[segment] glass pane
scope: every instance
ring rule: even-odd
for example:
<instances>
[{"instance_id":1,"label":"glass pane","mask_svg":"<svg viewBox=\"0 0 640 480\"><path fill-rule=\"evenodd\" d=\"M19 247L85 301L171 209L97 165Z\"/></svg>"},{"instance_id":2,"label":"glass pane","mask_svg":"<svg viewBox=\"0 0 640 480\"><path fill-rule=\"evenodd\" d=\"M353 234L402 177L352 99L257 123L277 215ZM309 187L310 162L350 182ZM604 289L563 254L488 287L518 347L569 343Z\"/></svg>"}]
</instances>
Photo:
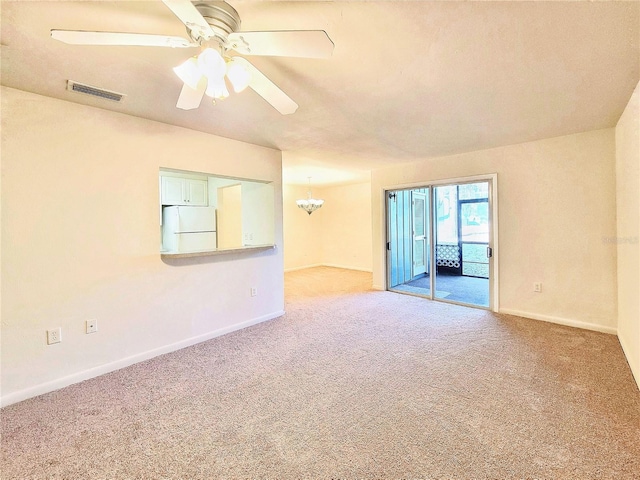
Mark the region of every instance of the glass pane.
<instances>
[{"instance_id":1,"label":"glass pane","mask_svg":"<svg viewBox=\"0 0 640 480\"><path fill-rule=\"evenodd\" d=\"M414 241L414 265L422 265L426 266L425 240Z\"/></svg>"},{"instance_id":2,"label":"glass pane","mask_svg":"<svg viewBox=\"0 0 640 480\"><path fill-rule=\"evenodd\" d=\"M480 199L488 199L488 182L480 182L482 183L465 184L459 185L459 200Z\"/></svg>"},{"instance_id":3,"label":"glass pane","mask_svg":"<svg viewBox=\"0 0 640 480\"><path fill-rule=\"evenodd\" d=\"M463 262L467 262L488 263L487 252L487 244L462 244L462 256Z\"/></svg>"},{"instance_id":4,"label":"glass pane","mask_svg":"<svg viewBox=\"0 0 640 480\"><path fill-rule=\"evenodd\" d=\"M487 256L487 248L488 244L462 244L462 275L487 278L489 277L489 260Z\"/></svg>"},{"instance_id":5,"label":"glass pane","mask_svg":"<svg viewBox=\"0 0 640 480\"><path fill-rule=\"evenodd\" d=\"M457 200L457 186L443 186L441 187L436 187L436 224L437 228L436 233L436 244L458 244Z\"/></svg>"},{"instance_id":6,"label":"glass pane","mask_svg":"<svg viewBox=\"0 0 640 480\"><path fill-rule=\"evenodd\" d=\"M488 278L489 276L489 265L487 264L475 263L471 263L463 262L462 275L467 276L475 277Z\"/></svg>"},{"instance_id":7,"label":"glass pane","mask_svg":"<svg viewBox=\"0 0 640 480\"><path fill-rule=\"evenodd\" d=\"M488 243L489 239L489 216L488 201L479 202L465 203L461 204L461 214L460 214L462 242L483 242Z\"/></svg>"},{"instance_id":8,"label":"glass pane","mask_svg":"<svg viewBox=\"0 0 640 480\"><path fill-rule=\"evenodd\" d=\"M414 200L415 203L414 208L414 235L419 236L425 236L425 203L424 199L419 197L415 197Z\"/></svg>"}]
</instances>

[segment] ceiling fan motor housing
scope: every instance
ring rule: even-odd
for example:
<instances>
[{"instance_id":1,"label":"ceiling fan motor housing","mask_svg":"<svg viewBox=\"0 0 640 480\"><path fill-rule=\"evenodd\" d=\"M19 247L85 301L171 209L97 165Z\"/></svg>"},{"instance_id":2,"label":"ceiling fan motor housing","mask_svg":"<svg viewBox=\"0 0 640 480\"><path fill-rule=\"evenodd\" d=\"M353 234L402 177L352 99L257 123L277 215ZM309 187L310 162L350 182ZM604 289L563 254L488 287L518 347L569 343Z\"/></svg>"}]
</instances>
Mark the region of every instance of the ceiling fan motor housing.
<instances>
[{"instance_id":1,"label":"ceiling fan motor housing","mask_svg":"<svg viewBox=\"0 0 640 480\"><path fill-rule=\"evenodd\" d=\"M214 32L215 37L210 39L194 38L194 33L189 31L190 37L195 41L201 43L204 41L215 41L220 45L224 45L227 41L229 34L233 33L239 30L241 21L238 12L230 5L223 1L213 1L215 2L198 3L194 5Z\"/></svg>"}]
</instances>

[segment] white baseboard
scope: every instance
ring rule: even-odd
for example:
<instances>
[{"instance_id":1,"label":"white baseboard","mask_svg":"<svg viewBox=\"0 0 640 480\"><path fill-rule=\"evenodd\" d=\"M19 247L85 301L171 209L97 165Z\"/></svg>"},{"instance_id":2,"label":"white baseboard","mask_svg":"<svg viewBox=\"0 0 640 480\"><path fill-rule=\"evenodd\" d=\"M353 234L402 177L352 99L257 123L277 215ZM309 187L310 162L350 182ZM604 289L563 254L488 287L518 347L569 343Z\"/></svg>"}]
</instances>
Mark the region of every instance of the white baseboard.
<instances>
[{"instance_id":1,"label":"white baseboard","mask_svg":"<svg viewBox=\"0 0 640 480\"><path fill-rule=\"evenodd\" d=\"M324 265L322 264L310 264L312 265L307 265L303 266L288 268L284 269L285 274L287 272L289 272L296 271L305 269L319 267Z\"/></svg>"},{"instance_id":2,"label":"white baseboard","mask_svg":"<svg viewBox=\"0 0 640 480\"><path fill-rule=\"evenodd\" d=\"M377 285L374 284L372 287L373 290L384 291L385 291L385 288L383 286Z\"/></svg>"},{"instance_id":3,"label":"white baseboard","mask_svg":"<svg viewBox=\"0 0 640 480\"><path fill-rule=\"evenodd\" d=\"M618 339L626 358L633 376L639 389L640 389L640 364L631 356L631 350L628 345L625 338L619 335L618 334Z\"/></svg>"},{"instance_id":4,"label":"white baseboard","mask_svg":"<svg viewBox=\"0 0 640 480\"><path fill-rule=\"evenodd\" d=\"M334 264L320 263L321 264L316 264L297 267L289 268L285 269L284 272L289 272L306 269L310 268L321 267L328 267L345 269L358 271L362 271L371 273L374 270L364 268Z\"/></svg>"},{"instance_id":5,"label":"white baseboard","mask_svg":"<svg viewBox=\"0 0 640 480\"><path fill-rule=\"evenodd\" d=\"M359 271L367 272L371 273L373 271L370 267L369 269L359 267L349 266L334 264L330 264L324 263L326 264L322 264L322 266L328 267L345 269Z\"/></svg>"},{"instance_id":6,"label":"white baseboard","mask_svg":"<svg viewBox=\"0 0 640 480\"><path fill-rule=\"evenodd\" d=\"M282 316L286 312L282 310L226 327L225 327L171 344L130 356L119 360L85 370L12 393L0 397L0 406L4 407L36 396L51 392L70 385L121 369L126 367L158 356L185 348L235 331Z\"/></svg>"},{"instance_id":7,"label":"white baseboard","mask_svg":"<svg viewBox=\"0 0 640 480\"><path fill-rule=\"evenodd\" d=\"M605 333L617 335L617 329L614 327L610 327L587 322L559 317L543 315L522 311L501 308L498 313L500 313L522 317L557 324Z\"/></svg>"}]
</instances>

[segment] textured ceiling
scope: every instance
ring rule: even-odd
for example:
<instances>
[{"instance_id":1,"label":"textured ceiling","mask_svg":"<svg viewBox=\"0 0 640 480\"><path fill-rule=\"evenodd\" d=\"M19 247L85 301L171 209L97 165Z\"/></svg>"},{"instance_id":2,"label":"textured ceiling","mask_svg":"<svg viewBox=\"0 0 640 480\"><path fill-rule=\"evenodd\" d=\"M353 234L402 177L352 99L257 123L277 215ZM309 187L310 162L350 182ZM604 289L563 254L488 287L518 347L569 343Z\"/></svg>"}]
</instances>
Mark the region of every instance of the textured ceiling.
<instances>
[{"instance_id":1,"label":"textured ceiling","mask_svg":"<svg viewBox=\"0 0 640 480\"><path fill-rule=\"evenodd\" d=\"M324 29L335 43L334 56L327 60L247 57L300 105L295 115L282 116L251 90L235 95L215 105L205 101L198 110L184 111L174 108L182 85L171 69L193 54L193 50L140 47L71 46L50 39L51 28L152 33L185 36L184 26L161 1L63 2L1 1L2 85L81 103L283 150L285 162L285 181L305 183L311 174L313 184L346 182L367 178L367 171L385 164L447 155L614 126L640 77L640 2L439 2L417 1L374 2L230 1L242 18L241 30ZM121 105L64 90L68 79L127 94Z\"/></svg>"}]
</instances>

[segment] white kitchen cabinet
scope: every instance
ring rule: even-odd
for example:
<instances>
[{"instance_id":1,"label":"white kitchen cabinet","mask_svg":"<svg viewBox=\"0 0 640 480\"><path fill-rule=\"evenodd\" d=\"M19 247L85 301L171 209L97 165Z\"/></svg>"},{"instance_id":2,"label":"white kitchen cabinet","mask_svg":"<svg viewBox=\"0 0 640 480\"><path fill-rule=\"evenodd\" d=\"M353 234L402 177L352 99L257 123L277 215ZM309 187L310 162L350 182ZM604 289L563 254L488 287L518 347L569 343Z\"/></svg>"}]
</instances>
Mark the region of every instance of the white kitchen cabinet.
<instances>
[{"instance_id":1,"label":"white kitchen cabinet","mask_svg":"<svg viewBox=\"0 0 640 480\"><path fill-rule=\"evenodd\" d=\"M188 204L192 206L208 206L208 187L207 180L186 180L185 184L185 188L187 192Z\"/></svg>"},{"instance_id":2,"label":"white kitchen cabinet","mask_svg":"<svg viewBox=\"0 0 640 480\"><path fill-rule=\"evenodd\" d=\"M161 189L162 205L179 205L202 206L207 206L208 202L207 193L208 193L207 180L192 179L168 176L162 176Z\"/></svg>"}]
</instances>

